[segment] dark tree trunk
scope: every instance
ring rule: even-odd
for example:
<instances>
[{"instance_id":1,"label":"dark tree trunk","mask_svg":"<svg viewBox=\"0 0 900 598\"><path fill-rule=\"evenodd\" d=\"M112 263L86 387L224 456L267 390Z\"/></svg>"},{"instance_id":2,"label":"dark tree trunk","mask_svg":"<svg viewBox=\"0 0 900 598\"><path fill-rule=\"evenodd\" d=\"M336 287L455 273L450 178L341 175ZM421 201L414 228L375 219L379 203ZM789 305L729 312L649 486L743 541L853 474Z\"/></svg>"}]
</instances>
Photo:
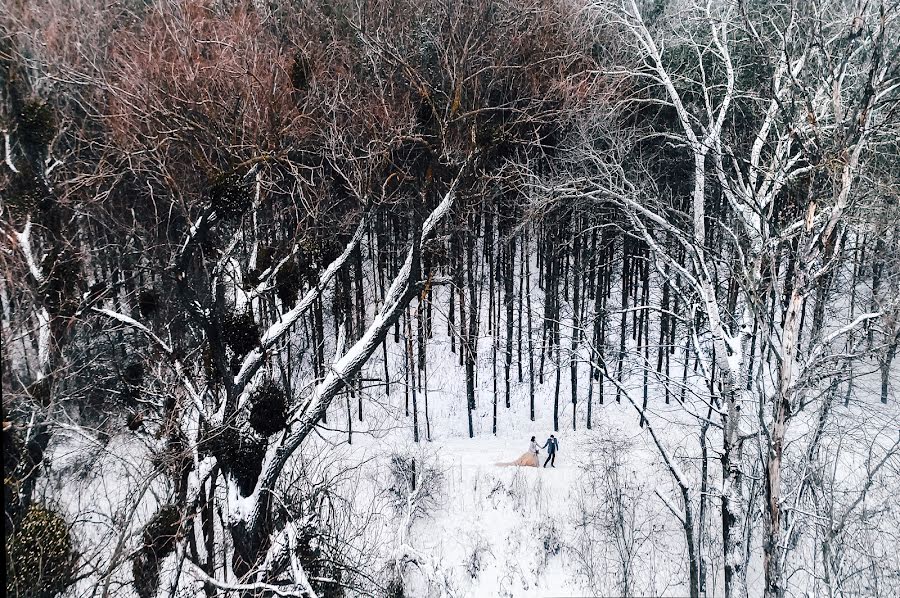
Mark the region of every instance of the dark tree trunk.
<instances>
[{"instance_id":1,"label":"dark tree trunk","mask_svg":"<svg viewBox=\"0 0 900 598\"><path fill-rule=\"evenodd\" d=\"M456 353L456 341L457 333L455 311L455 296L454 289L451 287L448 298L449 304L447 326L447 332L450 342L450 347L451 353ZM454 277L454 283L456 283L456 277L458 270L458 265L454 240L455 236L451 234L450 249L450 253L449 257L451 270Z\"/></svg>"},{"instance_id":2,"label":"dark tree trunk","mask_svg":"<svg viewBox=\"0 0 900 598\"><path fill-rule=\"evenodd\" d=\"M660 328L659 346L657 352L657 374L663 381L665 403L669 405L670 401L668 379L668 343L671 342L668 338L669 326L669 293L670 287L668 282L669 268L668 264L666 264L663 275L662 288Z\"/></svg>"},{"instance_id":3,"label":"dark tree trunk","mask_svg":"<svg viewBox=\"0 0 900 598\"><path fill-rule=\"evenodd\" d=\"M522 352L522 335L524 290L524 273L525 261L529 259L524 241L520 243L519 280L519 285L517 301L518 306L517 313L517 367L518 381L520 385L523 381Z\"/></svg>"},{"instance_id":4,"label":"dark tree trunk","mask_svg":"<svg viewBox=\"0 0 900 598\"><path fill-rule=\"evenodd\" d=\"M488 269L488 308L487 331L489 335L495 336L496 332L496 324L494 320L495 280L494 245L493 209L491 205L485 209L484 236L484 251Z\"/></svg>"},{"instance_id":5,"label":"dark tree trunk","mask_svg":"<svg viewBox=\"0 0 900 598\"><path fill-rule=\"evenodd\" d=\"M885 246L884 235L878 235L873 253L872 270L872 289L869 312L878 312L879 292L881 286L884 263L882 258ZM871 350L874 336L874 331L869 322L866 322L868 348Z\"/></svg>"},{"instance_id":6,"label":"dark tree trunk","mask_svg":"<svg viewBox=\"0 0 900 598\"><path fill-rule=\"evenodd\" d=\"M616 400L617 404L621 402L621 392L620 387L622 383L627 331L627 316L630 272L630 261L628 249L629 243L627 235L623 241L623 263L622 267L621 304L622 309L619 339L620 340L616 374L619 385L617 385Z\"/></svg>"},{"instance_id":7,"label":"dark tree trunk","mask_svg":"<svg viewBox=\"0 0 900 598\"><path fill-rule=\"evenodd\" d=\"M406 342L406 352L407 376L409 391L412 401L413 429L413 434L414 442L419 443L418 411L417 406L417 393L416 374L414 370L413 347L411 319L408 308L404 310L403 316Z\"/></svg>"},{"instance_id":8,"label":"dark tree trunk","mask_svg":"<svg viewBox=\"0 0 900 598\"><path fill-rule=\"evenodd\" d=\"M580 304L581 258L580 236L576 234L573 240L573 251L574 255L572 283L573 315L570 363L570 377L572 412L572 429L575 430L577 426L577 421L578 365L578 349L581 332Z\"/></svg>"},{"instance_id":9,"label":"dark tree trunk","mask_svg":"<svg viewBox=\"0 0 900 598\"><path fill-rule=\"evenodd\" d=\"M891 366L896 353L898 342L898 336L895 335L893 341L889 343L886 353L882 361L881 368L881 403L886 404L888 403L889 386Z\"/></svg>"},{"instance_id":10,"label":"dark tree trunk","mask_svg":"<svg viewBox=\"0 0 900 598\"><path fill-rule=\"evenodd\" d=\"M504 378L505 388L505 407L509 409L511 405L510 392L510 372L512 364L513 346L514 339L513 335L514 323L513 319L514 313L513 301L515 261L515 238L513 235L506 244L506 261L504 265L505 273L503 277L504 283L504 301L506 316L506 332Z\"/></svg>"},{"instance_id":11,"label":"dark tree trunk","mask_svg":"<svg viewBox=\"0 0 900 598\"><path fill-rule=\"evenodd\" d=\"M641 268L642 281L641 318L641 322L642 332L638 334L643 351L643 399L642 414L640 422L642 428L645 422L643 415L646 411L648 403L649 393L649 321L650 317L649 304L649 259L645 259Z\"/></svg>"},{"instance_id":12,"label":"dark tree trunk","mask_svg":"<svg viewBox=\"0 0 900 598\"><path fill-rule=\"evenodd\" d=\"M543 256L544 271L539 270L538 277L539 281L544 281L541 287L544 291L544 313L542 322L540 363L538 373L538 378L539 384L543 384L544 380L544 369L550 326L552 309L553 295L552 289L553 273L552 267L553 259L550 250L550 243L547 239L549 234L545 229L542 236L544 241L543 248L540 252Z\"/></svg>"},{"instance_id":13,"label":"dark tree trunk","mask_svg":"<svg viewBox=\"0 0 900 598\"><path fill-rule=\"evenodd\" d=\"M317 382L325 377L324 366L324 335L323 310L322 300L320 295L315 302L314 313L315 345L314 349L316 356L316 361L318 365ZM327 423L327 416L323 416L323 422Z\"/></svg>"},{"instance_id":14,"label":"dark tree trunk","mask_svg":"<svg viewBox=\"0 0 900 598\"><path fill-rule=\"evenodd\" d=\"M525 283L527 326L528 359L529 365L529 395L530 417L531 421L535 421L535 394L534 371L534 354L533 337L532 314L531 289L530 282L530 260L526 258L524 261L525 269ZM529 237L526 228L524 243L526 247L529 247Z\"/></svg>"},{"instance_id":15,"label":"dark tree trunk","mask_svg":"<svg viewBox=\"0 0 900 598\"><path fill-rule=\"evenodd\" d=\"M475 376L476 348L478 330L477 315L477 302L473 271L473 262L474 238L473 233L468 236L466 244L466 251L467 265L466 270L469 295L469 304L467 321L468 327L465 342L465 363L468 416L470 437L474 436L472 417L472 411L476 409L475 386Z\"/></svg>"}]
</instances>

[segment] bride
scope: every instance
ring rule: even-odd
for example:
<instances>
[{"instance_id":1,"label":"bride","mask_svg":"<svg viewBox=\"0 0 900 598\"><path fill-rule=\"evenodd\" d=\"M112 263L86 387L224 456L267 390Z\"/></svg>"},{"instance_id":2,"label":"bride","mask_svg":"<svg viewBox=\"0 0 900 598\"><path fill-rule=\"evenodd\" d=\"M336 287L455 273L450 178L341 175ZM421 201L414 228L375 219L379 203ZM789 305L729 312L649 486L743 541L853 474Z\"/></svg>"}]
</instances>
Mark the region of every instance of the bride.
<instances>
[{"instance_id":1,"label":"bride","mask_svg":"<svg viewBox=\"0 0 900 598\"><path fill-rule=\"evenodd\" d=\"M537 444L534 436L532 435L528 451L516 460L512 462L497 463L498 465L509 466L523 466L538 467L539 463L538 456L540 448Z\"/></svg>"}]
</instances>

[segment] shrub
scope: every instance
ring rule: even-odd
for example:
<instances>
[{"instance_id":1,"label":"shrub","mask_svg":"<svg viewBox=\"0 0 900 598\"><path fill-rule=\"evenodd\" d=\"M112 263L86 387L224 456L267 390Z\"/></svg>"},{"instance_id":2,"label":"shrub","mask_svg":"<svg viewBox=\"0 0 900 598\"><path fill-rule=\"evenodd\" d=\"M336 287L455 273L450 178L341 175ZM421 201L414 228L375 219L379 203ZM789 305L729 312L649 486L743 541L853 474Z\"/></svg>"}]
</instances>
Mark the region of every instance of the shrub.
<instances>
[{"instance_id":1,"label":"shrub","mask_svg":"<svg viewBox=\"0 0 900 598\"><path fill-rule=\"evenodd\" d=\"M143 545L135 557L132 566L133 580L136 591L141 598L150 598L156 594L159 584L159 572L161 563L174 549L181 521L181 514L176 506L169 504L161 507L145 526L142 535Z\"/></svg>"},{"instance_id":2,"label":"shrub","mask_svg":"<svg viewBox=\"0 0 900 598\"><path fill-rule=\"evenodd\" d=\"M246 183L243 177L235 173L219 175L209 189L210 201L212 206L218 216L227 219L239 217L249 208L252 200L253 191L252 186Z\"/></svg>"},{"instance_id":3,"label":"shrub","mask_svg":"<svg viewBox=\"0 0 900 598\"><path fill-rule=\"evenodd\" d=\"M283 306L293 305L296 301L300 290L302 286L302 274L301 270L297 265L295 259L290 259L281 266L276 274L275 280L276 284L276 293Z\"/></svg>"},{"instance_id":4,"label":"shrub","mask_svg":"<svg viewBox=\"0 0 900 598\"><path fill-rule=\"evenodd\" d=\"M44 406L48 405L52 397L53 385L54 380L52 376L45 376L29 385L26 392L32 400L39 403Z\"/></svg>"},{"instance_id":5,"label":"shrub","mask_svg":"<svg viewBox=\"0 0 900 598\"><path fill-rule=\"evenodd\" d=\"M214 361L213 353L209 343L204 343L202 350L201 359L205 376L211 382L221 382L221 375Z\"/></svg>"},{"instance_id":6,"label":"shrub","mask_svg":"<svg viewBox=\"0 0 900 598\"><path fill-rule=\"evenodd\" d=\"M203 437L200 442L198 449L200 456L213 455L226 473L230 474L235 480L242 495L247 496L252 493L261 472L266 450L266 442L256 438L251 434L242 434L233 423L207 429L202 432Z\"/></svg>"},{"instance_id":7,"label":"shrub","mask_svg":"<svg viewBox=\"0 0 900 598\"><path fill-rule=\"evenodd\" d=\"M302 50L296 51L291 65L290 74L291 83L295 90L301 91L306 90L312 77L312 70L310 60Z\"/></svg>"},{"instance_id":8,"label":"shrub","mask_svg":"<svg viewBox=\"0 0 900 598\"><path fill-rule=\"evenodd\" d=\"M227 426L212 426L204 421L200 422L197 444L198 456L201 459L211 456L219 458L229 443L232 439L236 440L236 431Z\"/></svg>"},{"instance_id":9,"label":"shrub","mask_svg":"<svg viewBox=\"0 0 900 598\"><path fill-rule=\"evenodd\" d=\"M402 578L398 576L393 576L390 580L386 589L386 598L406 598L406 595Z\"/></svg>"},{"instance_id":10,"label":"shrub","mask_svg":"<svg viewBox=\"0 0 900 598\"><path fill-rule=\"evenodd\" d=\"M27 497L30 493L29 488L33 486L34 477L38 474L39 466L43 459L44 447L49 438L48 433L45 429L38 429L34 435L26 442L20 435L15 425L11 422L4 422L3 439L4 501L4 507L7 525L17 523L23 504L23 491ZM49 388L49 386L36 383L31 388ZM27 507L28 502L26 498L24 502Z\"/></svg>"},{"instance_id":11,"label":"shrub","mask_svg":"<svg viewBox=\"0 0 900 598\"><path fill-rule=\"evenodd\" d=\"M46 206L49 193L46 184L33 170L26 162L21 166L19 174L12 177L7 187L4 199L10 216L15 223L24 222L24 219Z\"/></svg>"},{"instance_id":12,"label":"shrub","mask_svg":"<svg viewBox=\"0 0 900 598\"><path fill-rule=\"evenodd\" d=\"M27 598L51 598L61 593L72 583L76 556L67 524L61 515L43 506L34 505L29 508L11 534L6 538L6 595Z\"/></svg>"},{"instance_id":13,"label":"shrub","mask_svg":"<svg viewBox=\"0 0 900 598\"><path fill-rule=\"evenodd\" d=\"M174 548L181 519L181 514L175 505L168 504L161 507L146 525L142 533L143 547L161 559L169 555Z\"/></svg>"},{"instance_id":14,"label":"shrub","mask_svg":"<svg viewBox=\"0 0 900 598\"><path fill-rule=\"evenodd\" d=\"M287 422L285 390L274 381L266 380L251 394L251 406L249 420L251 427L263 436L270 436L285 428Z\"/></svg>"},{"instance_id":15,"label":"shrub","mask_svg":"<svg viewBox=\"0 0 900 598\"><path fill-rule=\"evenodd\" d=\"M236 355L243 356L247 354L260 344L260 333L259 328L254 319L252 313L245 311L241 313L229 313L226 317L223 327L222 336L225 343Z\"/></svg>"},{"instance_id":16,"label":"shrub","mask_svg":"<svg viewBox=\"0 0 900 598\"><path fill-rule=\"evenodd\" d=\"M5 475L10 475L18 467L21 460L24 444L16 429L15 425L10 422L4 421L4 427L2 432L3 442L3 466Z\"/></svg>"},{"instance_id":17,"label":"shrub","mask_svg":"<svg viewBox=\"0 0 900 598\"><path fill-rule=\"evenodd\" d=\"M240 436L239 442L226 452L226 458L223 464L235 480L242 496L248 496L253 492L257 481L262 471L262 466L266 450L266 443L249 436Z\"/></svg>"},{"instance_id":18,"label":"shrub","mask_svg":"<svg viewBox=\"0 0 900 598\"><path fill-rule=\"evenodd\" d=\"M335 553L327 538L330 534L330 530L320 521L301 526L297 543L297 555L312 584L317 595L330 598L342 598L346 595L341 582L344 573L340 563L339 553Z\"/></svg>"},{"instance_id":19,"label":"shrub","mask_svg":"<svg viewBox=\"0 0 900 598\"><path fill-rule=\"evenodd\" d=\"M426 514L437 502L443 481L443 473L439 471L434 463L429 463L427 459L399 454L393 454L389 466L392 477L392 484L388 490L394 498L394 506L400 512L411 508L410 522ZM416 498L410 503L410 498Z\"/></svg>"},{"instance_id":20,"label":"shrub","mask_svg":"<svg viewBox=\"0 0 900 598\"><path fill-rule=\"evenodd\" d=\"M492 555L489 544L482 538L478 536L465 562L467 572L472 579L476 579L485 565L485 559L487 555Z\"/></svg>"},{"instance_id":21,"label":"shrub","mask_svg":"<svg viewBox=\"0 0 900 598\"><path fill-rule=\"evenodd\" d=\"M4 525L5 533L9 534L12 530L11 527L19 518L21 506L20 483L13 477L8 475L4 477L4 512L5 516Z\"/></svg>"},{"instance_id":22,"label":"shrub","mask_svg":"<svg viewBox=\"0 0 900 598\"><path fill-rule=\"evenodd\" d=\"M140 385L144 377L144 364L136 359L128 362L124 368L122 374L122 378L126 384L134 386Z\"/></svg>"},{"instance_id":23,"label":"shrub","mask_svg":"<svg viewBox=\"0 0 900 598\"><path fill-rule=\"evenodd\" d=\"M545 554L549 556L556 556L562 551L562 544L558 527L556 522L552 517L542 521L538 526L537 532L542 544Z\"/></svg>"},{"instance_id":24,"label":"shrub","mask_svg":"<svg viewBox=\"0 0 900 598\"><path fill-rule=\"evenodd\" d=\"M46 146L55 136L57 128L57 121L55 112L48 103L40 99L34 99L25 103L19 115L19 134L23 143L35 148Z\"/></svg>"},{"instance_id":25,"label":"shrub","mask_svg":"<svg viewBox=\"0 0 900 598\"><path fill-rule=\"evenodd\" d=\"M173 430L168 435L165 444L161 449L154 452L150 458L151 462L159 471L167 473L174 476L179 477L187 470L191 468L193 463L192 452L184 435L180 430Z\"/></svg>"},{"instance_id":26,"label":"shrub","mask_svg":"<svg viewBox=\"0 0 900 598\"><path fill-rule=\"evenodd\" d=\"M157 312L159 308L159 298L157 292L152 289L143 289L138 296L138 307L142 316L147 317Z\"/></svg>"},{"instance_id":27,"label":"shrub","mask_svg":"<svg viewBox=\"0 0 900 598\"><path fill-rule=\"evenodd\" d=\"M140 429L143 424L144 419L144 415L140 412L132 412L128 414L126 421L126 425L130 431L136 431Z\"/></svg>"},{"instance_id":28,"label":"shrub","mask_svg":"<svg viewBox=\"0 0 900 598\"><path fill-rule=\"evenodd\" d=\"M149 558L147 554L139 551L132 563L132 568L133 582L136 592L140 598L152 598L156 593L159 583L159 562Z\"/></svg>"},{"instance_id":29,"label":"shrub","mask_svg":"<svg viewBox=\"0 0 900 598\"><path fill-rule=\"evenodd\" d=\"M255 266L249 269L246 276L247 281L252 285L258 284L264 272L273 265L276 249L271 246L261 244L257 247L256 254Z\"/></svg>"},{"instance_id":30,"label":"shrub","mask_svg":"<svg viewBox=\"0 0 900 598\"><path fill-rule=\"evenodd\" d=\"M84 279L82 273L82 257L68 248L53 248L45 254L41 262L41 269L48 274L39 286L39 291L43 296L44 301L48 308L62 316L69 317L73 316L76 312L80 302L80 291L84 285Z\"/></svg>"}]
</instances>

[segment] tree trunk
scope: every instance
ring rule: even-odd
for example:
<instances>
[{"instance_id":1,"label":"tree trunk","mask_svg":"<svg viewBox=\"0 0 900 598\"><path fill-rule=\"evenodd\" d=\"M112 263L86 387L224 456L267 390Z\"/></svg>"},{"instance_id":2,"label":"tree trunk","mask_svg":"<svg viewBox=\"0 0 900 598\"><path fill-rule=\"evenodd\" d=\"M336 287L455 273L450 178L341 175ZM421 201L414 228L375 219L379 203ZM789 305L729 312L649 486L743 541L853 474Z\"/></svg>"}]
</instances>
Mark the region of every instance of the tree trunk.
<instances>
[{"instance_id":1,"label":"tree trunk","mask_svg":"<svg viewBox=\"0 0 900 598\"><path fill-rule=\"evenodd\" d=\"M623 381L623 371L625 354L627 330L627 316L630 272L630 261L628 249L629 243L627 236L623 240L623 255L621 297L621 307L622 311L621 316L619 340L619 349L616 376L620 386ZM617 385L616 400L617 403L621 403L621 391Z\"/></svg>"},{"instance_id":2,"label":"tree trunk","mask_svg":"<svg viewBox=\"0 0 900 598\"><path fill-rule=\"evenodd\" d=\"M404 310L403 316L406 341L406 355L407 373L406 377L410 391L412 402L413 428L413 434L414 442L419 443L419 437L417 399L417 392L416 375L414 369L412 332L411 319L408 308Z\"/></svg>"},{"instance_id":3,"label":"tree trunk","mask_svg":"<svg viewBox=\"0 0 900 598\"><path fill-rule=\"evenodd\" d=\"M722 455L723 482L721 506L724 562L725 592L726 598L747 598L747 591L743 533L745 515L745 501L743 495L743 475L741 471L741 449L736 429L732 431L726 431Z\"/></svg>"},{"instance_id":4,"label":"tree trunk","mask_svg":"<svg viewBox=\"0 0 900 598\"><path fill-rule=\"evenodd\" d=\"M527 331L528 356L529 368L529 395L530 417L531 422L535 420L535 395L534 372L534 349L533 342L532 309L530 277L530 259L528 259L526 252L525 267L525 291L526 297ZM526 247L529 247L527 228L524 241Z\"/></svg>"},{"instance_id":5,"label":"tree trunk","mask_svg":"<svg viewBox=\"0 0 900 598\"><path fill-rule=\"evenodd\" d=\"M511 407L510 390L510 372L512 364L513 346L514 339L513 335L514 325L513 319L514 315L513 302L515 260L516 244L513 235L506 244L506 261L504 265L504 301L506 316L506 332L504 378L505 386L505 405L507 409Z\"/></svg>"},{"instance_id":6,"label":"tree trunk","mask_svg":"<svg viewBox=\"0 0 900 598\"><path fill-rule=\"evenodd\" d=\"M578 381L577 367L578 361L578 345L581 333L580 306L580 276L581 256L580 237L576 234L573 243L573 249L574 257L572 282L573 312L572 332L570 362L570 377L572 412L572 429L576 430L577 418L577 403Z\"/></svg>"},{"instance_id":7,"label":"tree trunk","mask_svg":"<svg viewBox=\"0 0 900 598\"><path fill-rule=\"evenodd\" d=\"M468 330L466 337L465 365L466 375L466 384L470 438L474 436L472 421L472 411L476 409L475 378L475 368L477 352L478 330L477 299L473 272L474 268L473 261L474 239L473 234L469 235L466 245L467 266L466 270L467 276L467 284L469 292L469 305L467 317Z\"/></svg>"},{"instance_id":8,"label":"tree trunk","mask_svg":"<svg viewBox=\"0 0 900 598\"><path fill-rule=\"evenodd\" d=\"M524 273L525 261L529 259L524 241L519 243L520 247L519 274L519 283L517 303L517 378L520 385L523 381L522 350L522 328L523 322L524 280L525 278Z\"/></svg>"},{"instance_id":9,"label":"tree trunk","mask_svg":"<svg viewBox=\"0 0 900 598\"><path fill-rule=\"evenodd\" d=\"M765 473L766 506L765 513L765 532L763 546L763 555L765 575L765 595L774 598L780 598L784 592L781 567L782 539L781 480L782 458L788 418L790 417L794 367L798 348L797 344L801 323L801 313L806 300L802 293L803 281L798 280L793 288L785 313L781 348L782 358L779 368L778 388L775 396L772 426L769 436L769 443ZM798 267L795 272L802 275L802 267Z\"/></svg>"},{"instance_id":10,"label":"tree trunk","mask_svg":"<svg viewBox=\"0 0 900 598\"><path fill-rule=\"evenodd\" d=\"M896 353L898 342L897 336L895 335L894 341L889 343L888 348L881 364L881 403L886 404L888 403L889 384L891 365Z\"/></svg>"}]
</instances>

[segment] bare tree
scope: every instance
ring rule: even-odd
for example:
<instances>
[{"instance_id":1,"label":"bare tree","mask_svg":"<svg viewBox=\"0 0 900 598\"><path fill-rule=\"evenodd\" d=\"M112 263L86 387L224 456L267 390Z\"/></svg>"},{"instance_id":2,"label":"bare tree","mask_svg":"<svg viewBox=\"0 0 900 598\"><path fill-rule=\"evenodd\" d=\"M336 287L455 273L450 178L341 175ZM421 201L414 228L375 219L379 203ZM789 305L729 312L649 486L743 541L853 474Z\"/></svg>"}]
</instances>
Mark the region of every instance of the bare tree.
<instances>
[{"instance_id":1,"label":"bare tree","mask_svg":"<svg viewBox=\"0 0 900 598\"><path fill-rule=\"evenodd\" d=\"M603 154L592 140L575 163L593 164L594 173L582 166L578 177L536 186L555 201L589 200L618 206L659 265L657 272L671 271L680 277L677 292L701 318L691 318L694 353L714 393L708 411L721 422L721 494L726 596L745 596L748 492L745 482L747 440L762 442L766 484L764 549L767 595L783 595L784 539L782 452L792 417L810 406L826 365L835 373L857 353L844 354L846 335L882 313L870 312L825 323L821 316L803 321L808 296L823 304L840 263L845 229L852 227L862 193L856 192L863 162L877 156L879 135L889 134L894 113L884 102L897 92L897 66L892 43L896 35L896 7L883 6L856 14L856 8L835 6L832 14L795 6L780 7L778 26L749 7L713 6L672 8L649 23L636 3L600 7L601 14L615 20L633 43L623 54L622 76L642 91L626 100L626 119L638 111L634 106L660 106L669 120L645 128L647 138L666 141L681 149L690 168L691 189L684 213L657 196L658 189L631 157L637 144L612 135ZM751 51L767 53L761 68L767 84L749 83L734 57ZM753 364L750 349L759 329L763 357ZM762 37L773 37L780 43L773 49ZM755 117L737 114L749 104ZM800 205L790 208L800 188ZM860 26L847 31L848 21ZM814 29L821 37L804 35Z\"/></svg>"}]
</instances>

